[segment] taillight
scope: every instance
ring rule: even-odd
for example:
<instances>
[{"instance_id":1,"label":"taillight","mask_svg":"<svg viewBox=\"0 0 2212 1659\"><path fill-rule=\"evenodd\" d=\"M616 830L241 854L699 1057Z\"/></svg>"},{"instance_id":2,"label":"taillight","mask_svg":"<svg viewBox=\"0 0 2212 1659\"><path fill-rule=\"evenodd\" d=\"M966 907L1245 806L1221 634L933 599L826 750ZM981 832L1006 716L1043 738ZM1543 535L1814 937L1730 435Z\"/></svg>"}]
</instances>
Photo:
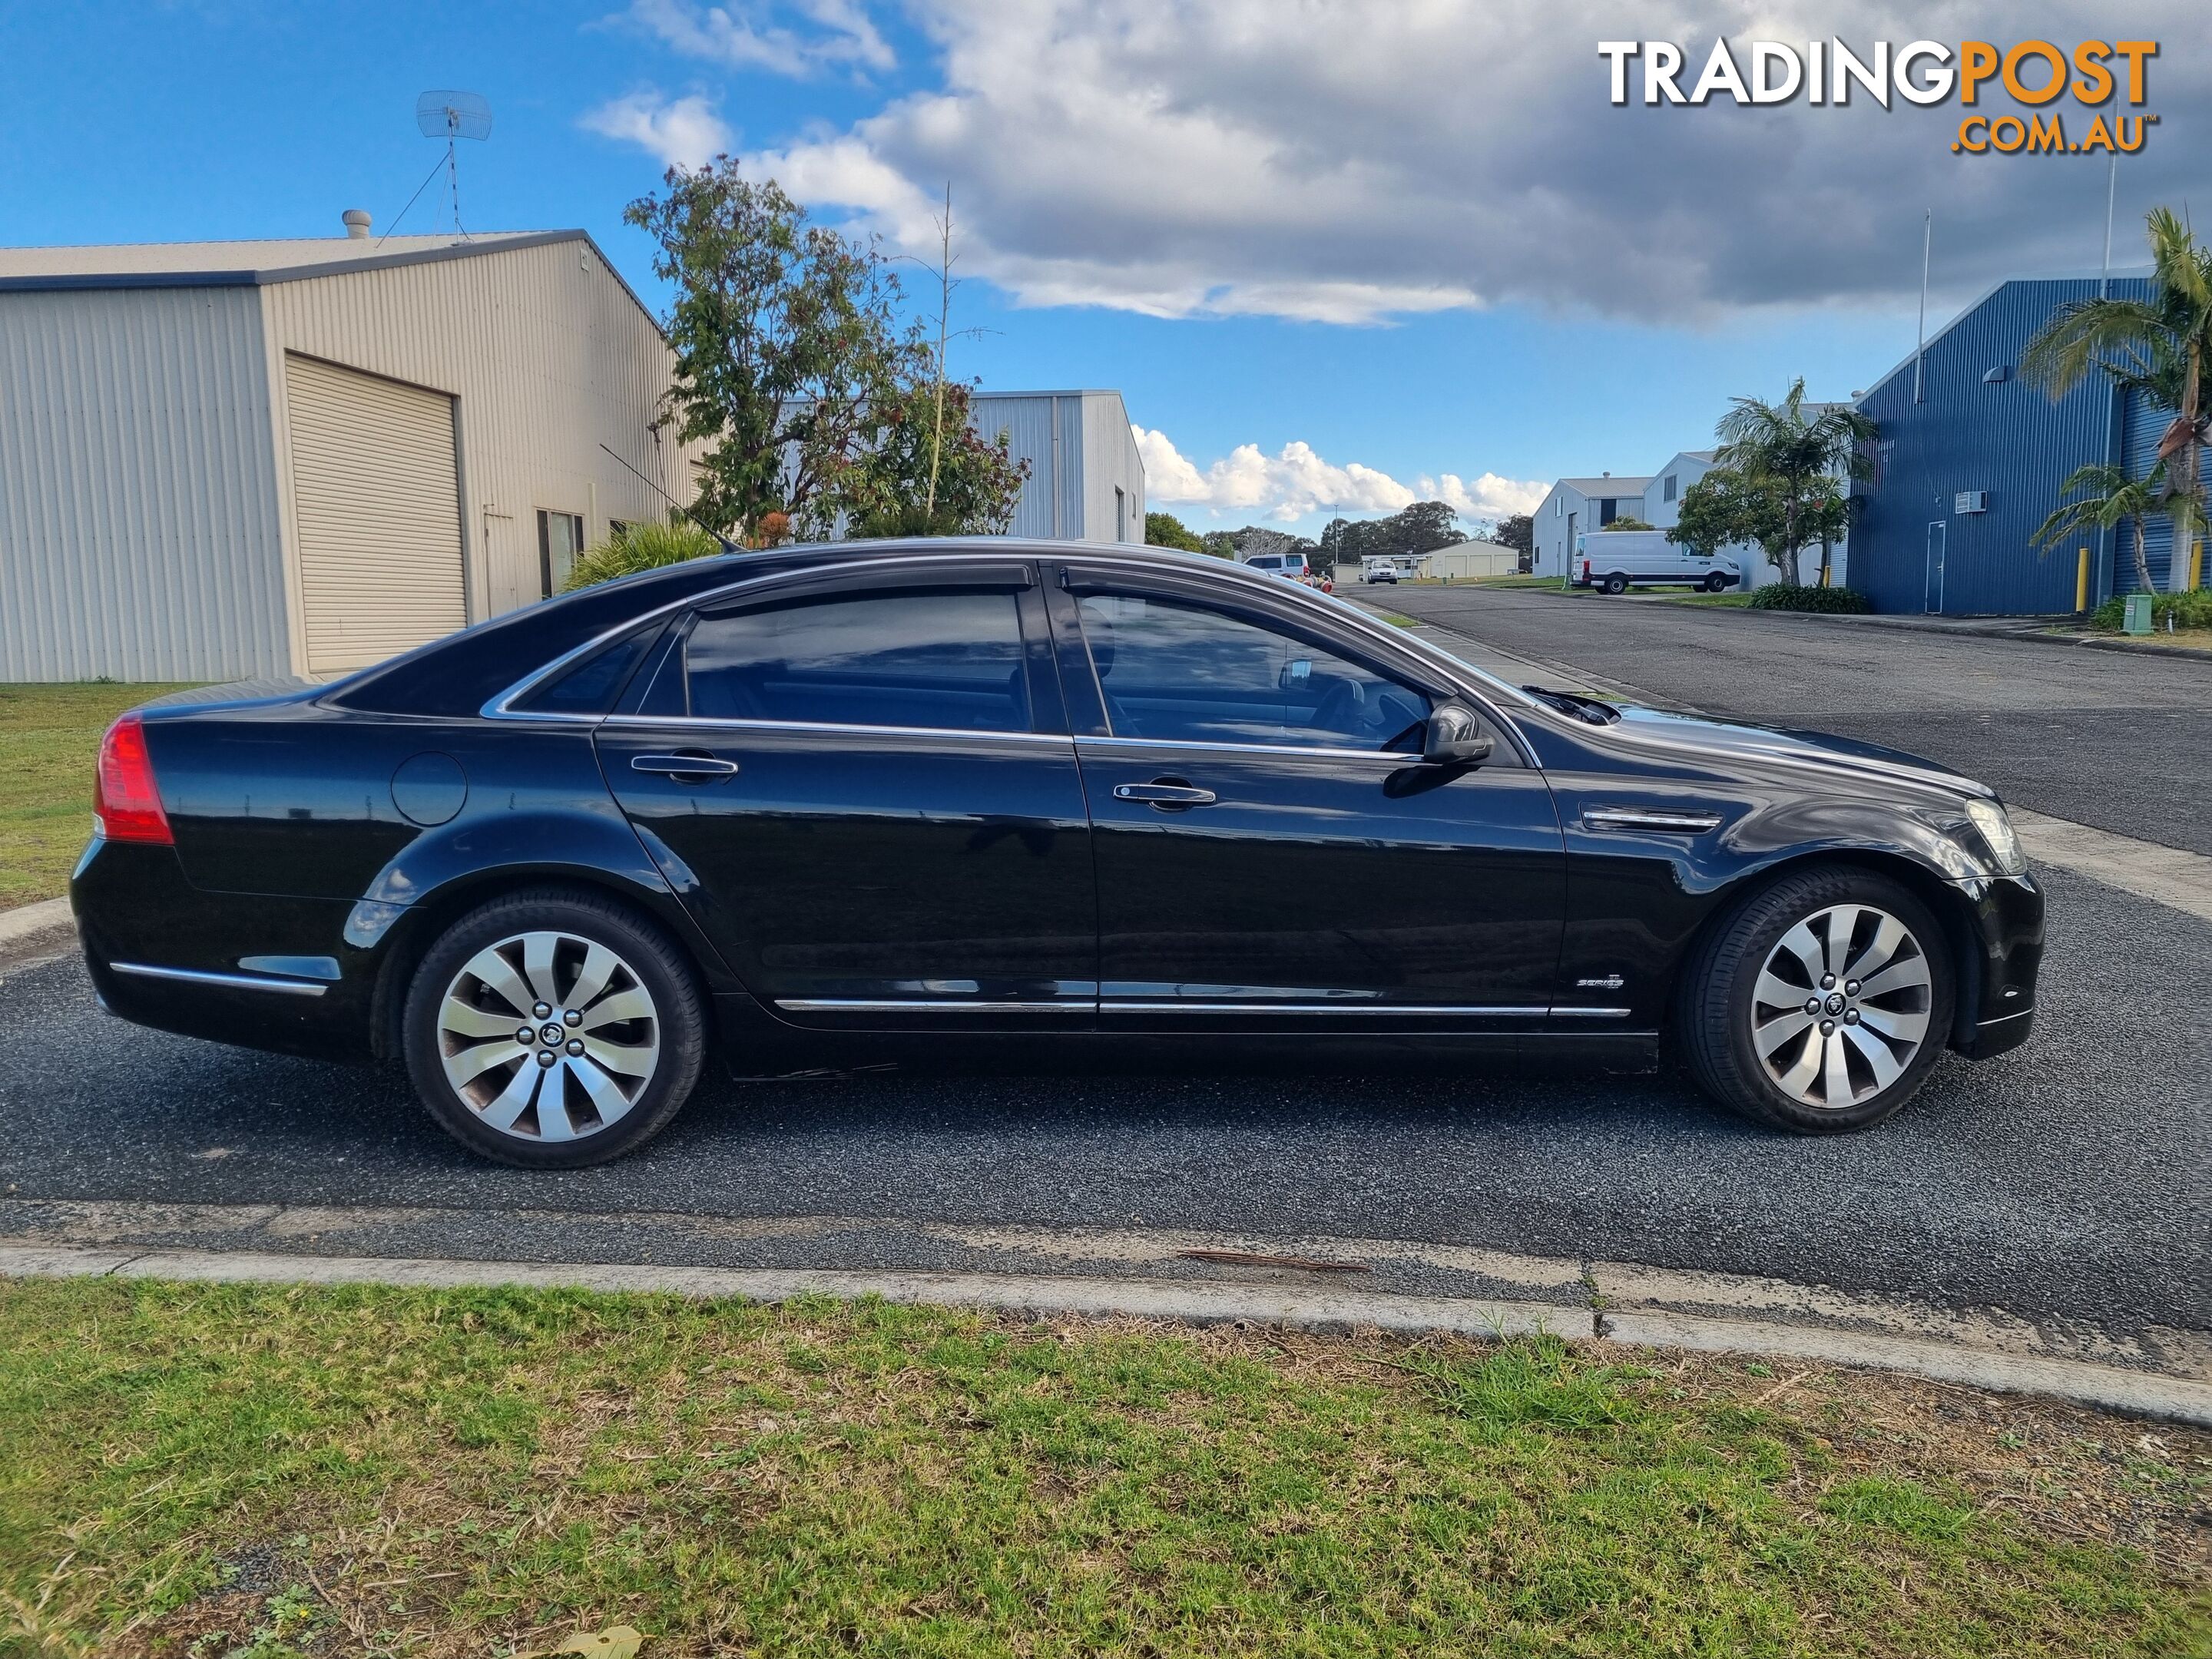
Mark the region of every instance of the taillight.
<instances>
[{"instance_id":1,"label":"taillight","mask_svg":"<svg viewBox=\"0 0 2212 1659\"><path fill-rule=\"evenodd\" d=\"M94 811L100 831L109 841L173 845L173 833L161 803L140 718L134 714L123 715L107 730L102 743L96 772Z\"/></svg>"}]
</instances>

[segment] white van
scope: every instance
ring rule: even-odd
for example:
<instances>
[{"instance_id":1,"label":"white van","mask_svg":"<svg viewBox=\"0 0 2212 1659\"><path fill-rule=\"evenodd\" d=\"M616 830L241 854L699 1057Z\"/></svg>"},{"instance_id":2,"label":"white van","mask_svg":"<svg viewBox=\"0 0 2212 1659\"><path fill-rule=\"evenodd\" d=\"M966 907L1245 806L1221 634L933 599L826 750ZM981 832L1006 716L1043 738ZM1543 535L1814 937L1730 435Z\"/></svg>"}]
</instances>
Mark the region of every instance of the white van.
<instances>
[{"instance_id":1,"label":"white van","mask_svg":"<svg viewBox=\"0 0 2212 1659\"><path fill-rule=\"evenodd\" d=\"M1334 583L1332 578L1311 571L1304 553L1293 551L1276 554L1256 554L1241 560L1250 568L1328 592L1333 592Z\"/></svg>"},{"instance_id":2,"label":"white van","mask_svg":"<svg viewBox=\"0 0 2212 1659\"><path fill-rule=\"evenodd\" d=\"M1571 585L1619 594L1633 586L1686 585L1717 592L1741 584L1743 576L1736 557L1724 552L1707 556L1668 540L1664 531L1601 531L1578 533Z\"/></svg>"}]
</instances>

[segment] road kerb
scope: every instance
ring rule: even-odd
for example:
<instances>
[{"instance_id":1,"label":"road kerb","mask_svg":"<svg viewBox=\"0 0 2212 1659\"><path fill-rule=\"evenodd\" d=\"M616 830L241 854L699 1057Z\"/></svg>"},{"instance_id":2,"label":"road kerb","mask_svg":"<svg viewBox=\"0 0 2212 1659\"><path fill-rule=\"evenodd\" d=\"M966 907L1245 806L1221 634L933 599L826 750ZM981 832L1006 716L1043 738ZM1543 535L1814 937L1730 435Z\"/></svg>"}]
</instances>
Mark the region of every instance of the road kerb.
<instances>
[{"instance_id":1,"label":"road kerb","mask_svg":"<svg viewBox=\"0 0 2212 1659\"><path fill-rule=\"evenodd\" d=\"M2212 1427L2212 1384L2079 1362L1989 1352L1949 1344L1802 1324L1728 1319L1661 1310L1594 1311L1587 1306L1380 1294L1336 1287L886 1270L742 1269L608 1263L533 1263L167 1249L139 1252L36 1244L0 1244L0 1277L122 1277L208 1282L372 1284L422 1288L526 1286L739 1297L773 1303L814 1294L1050 1316L1118 1317L1197 1323L1244 1322L1326 1332L1371 1328L1409 1335L1443 1334L1490 1340L1546 1332L1577 1341L1595 1338L1639 1347L1746 1352L1882 1369L1999 1391L2039 1395L2143 1416Z\"/></svg>"}]
</instances>

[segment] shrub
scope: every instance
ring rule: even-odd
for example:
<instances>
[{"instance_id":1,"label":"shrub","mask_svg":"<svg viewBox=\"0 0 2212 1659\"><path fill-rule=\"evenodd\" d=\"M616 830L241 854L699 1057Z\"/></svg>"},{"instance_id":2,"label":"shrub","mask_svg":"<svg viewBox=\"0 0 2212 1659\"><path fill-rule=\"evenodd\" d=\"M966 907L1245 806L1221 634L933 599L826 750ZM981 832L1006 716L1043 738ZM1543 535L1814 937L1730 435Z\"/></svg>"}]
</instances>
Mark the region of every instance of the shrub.
<instances>
[{"instance_id":1,"label":"shrub","mask_svg":"<svg viewBox=\"0 0 2212 1659\"><path fill-rule=\"evenodd\" d=\"M580 555L562 586L562 592L571 592L647 570L724 552L724 544L708 532L688 521L675 523L641 522L627 526Z\"/></svg>"},{"instance_id":2,"label":"shrub","mask_svg":"<svg viewBox=\"0 0 2212 1659\"><path fill-rule=\"evenodd\" d=\"M2199 588L2179 593L2155 593L2152 599L2153 628L2162 630L2167 626L2169 616L2175 629L2212 629L2212 589ZM2091 615L2091 625L2104 631L2118 631L2124 623L2124 598L2116 596L2100 605Z\"/></svg>"},{"instance_id":3,"label":"shrub","mask_svg":"<svg viewBox=\"0 0 2212 1659\"><path fill-rule=\"evenodd\" d=\"M1748 608L1834 614L1867 614L1873 609L1864 594L1847 587L1778 583L1753 591L1746 602Z\"/></svg>"},{"instance_id":4,"label":"shrub","mask_svg":"<svg viewBox=\"0 0 2212 1659\"><path fill-rule=\"evenodd\" d=\"M1652 524L1633 516L1624 515L1601 527L1604 532L1650 531L1656 528Z\"/></svg>"}]
</instances>

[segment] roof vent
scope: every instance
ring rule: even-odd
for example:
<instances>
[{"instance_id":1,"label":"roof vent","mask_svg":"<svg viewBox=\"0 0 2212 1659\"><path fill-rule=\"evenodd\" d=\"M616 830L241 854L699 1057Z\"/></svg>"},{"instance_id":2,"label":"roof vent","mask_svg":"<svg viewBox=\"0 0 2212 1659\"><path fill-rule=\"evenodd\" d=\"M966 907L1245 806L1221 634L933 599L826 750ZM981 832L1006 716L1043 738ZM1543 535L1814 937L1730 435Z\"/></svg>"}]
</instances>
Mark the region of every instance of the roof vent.
<instances>
[{"instance_id":1,"label":"roof vent","mask_svg":"<svg viewBox=\"0 0 2212 1659\"><path fill-rule=\"evenodd\" d=\"M344 210L342 216L348 238L353 240L368 240L371 234L372 217L368 210L356 208Z\"/></svg>"},{"instance_id":2,"label":"roof vent","mask_svg":"<svg viewBox=\"0 0 2212 1659\"><path fill-rule=\"evenodd\" d=\"M2014 371L2011 365L2001 364L1989 369L1982 378L1984 384L1999 384L2011 380Z\"/></svg>"}]
</instances>

